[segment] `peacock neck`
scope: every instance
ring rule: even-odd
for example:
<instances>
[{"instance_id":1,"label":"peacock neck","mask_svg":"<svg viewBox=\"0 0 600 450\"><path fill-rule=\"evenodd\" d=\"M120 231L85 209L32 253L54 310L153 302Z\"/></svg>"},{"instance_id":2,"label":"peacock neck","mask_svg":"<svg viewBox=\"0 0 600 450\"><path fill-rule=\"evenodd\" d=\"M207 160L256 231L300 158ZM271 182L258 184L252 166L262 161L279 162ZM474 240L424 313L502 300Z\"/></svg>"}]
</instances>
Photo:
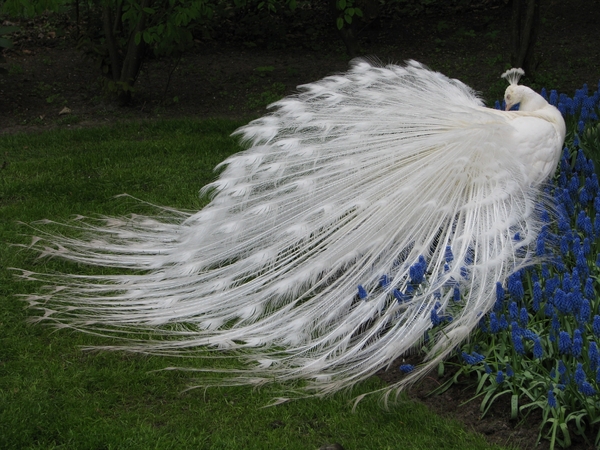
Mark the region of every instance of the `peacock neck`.
<instances>
[{"instance_id":1,"label":"peacock neck","mask_svg":"<svg viewBox=\"0 0 600 450\"><path fill-rule=\"evenodd\" d=\"M539 110L545 108L550 105L541 95L530 89L523 86L520 88L525 88L526 92L523 96L520 103L519 110L522 111L534 111Z\"/></svg>"}]
</instances>

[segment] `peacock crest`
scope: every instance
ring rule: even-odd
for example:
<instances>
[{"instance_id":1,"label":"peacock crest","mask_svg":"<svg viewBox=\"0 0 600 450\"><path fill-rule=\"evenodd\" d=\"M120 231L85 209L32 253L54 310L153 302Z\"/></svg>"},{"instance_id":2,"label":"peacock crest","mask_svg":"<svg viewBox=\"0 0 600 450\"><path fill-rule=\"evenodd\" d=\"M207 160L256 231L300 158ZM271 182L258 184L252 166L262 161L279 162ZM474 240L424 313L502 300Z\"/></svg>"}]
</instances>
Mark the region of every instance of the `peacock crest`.
<instances>
[{"instance_id":1,"label":"peacock crest","mask_svg":"<svg viewBox=\"0 0 600 450\"><path fill-rule=\"evenodd\" d=\"M520 79L525 73L523 69L519 68L511 68L502 74L501 77L502 78L506 79L509 83L511 85L517 85Z\"/></svg>"}]
</instances>

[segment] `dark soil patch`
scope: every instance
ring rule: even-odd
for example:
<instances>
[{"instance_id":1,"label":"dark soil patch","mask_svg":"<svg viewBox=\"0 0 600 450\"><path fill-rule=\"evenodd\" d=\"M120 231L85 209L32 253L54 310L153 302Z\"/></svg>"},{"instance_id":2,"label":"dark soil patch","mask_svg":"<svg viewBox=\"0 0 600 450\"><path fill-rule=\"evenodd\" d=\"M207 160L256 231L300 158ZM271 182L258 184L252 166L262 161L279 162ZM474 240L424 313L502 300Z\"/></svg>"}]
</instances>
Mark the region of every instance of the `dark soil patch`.
<instances>
[{"instance_id":1,"label":"dark soil patch","mask_svg":"<svg viewBox=\"0 0 600 450\"><path fill-rule=\"evenodd\" d=\"M15 49L7 53L9 75L0 76L0 133L32 132L56 128L94 126L130 120L188 117L205 118L223 117L244 120L264 114L266 105L286 94L292 93L297 85L313 81L329 74L347 70L348 59L335 31L328 26L320 26L318 37L311 39L301 36L296 29L285 41L251 48L235 40L198 42L197 48L180 60L157 59L146 62L136 86L134 104L127 108L117 106L106 100L93 62L81 54L68 37L33 22L24 25L27 31L16 43ZM460 79L481 92L488 100L501 98L505 84L498 76L507 68L510 44L510 10L506 7L496 7L465 13L428 15L400 20L383 17L380 28L366 31L361 40L364 55L376 55L383 63L415 59L449 76ZM524 80L535 87L546 86L571 95L586 82L594 87L600 77L600 3L587 0L559 1L543 1L543 25L537 47L540 63L535 82ZM467 402L475 394L467 382L460 383L437 397L427 395L443 381L429 376L410 389L410 396L442 415L462 421L467 428L483 434L491 442L526 449L548 449L548 441L536 446L540 417L532 415L523 423L510 422L508 403L498 402L484 418L480 417L478 400ZM379 374L385 381L392 382L402 375L395 369ZM578 441L572 448L579 449L592 448Z\"/></svg>"},{"instance_id":2,"label":"dark soil patch","mask_svg":"<svg viewBox=\"0 0 600 450\"><path fill-rule=\"evenodd\" d=\"M136 85L135 101L131 107L120 107L106 100L94 61L77 50L66 26L53 31L43 22L21 23L26 32L15 39L15 48L6 54L10 74L0 77L0 133L92 125L128 120L174 117L229 117L245 119L264 114L267 104L295 90L296 86L348 68L348 58L335 29L317 21L318 34L312 37L300 36L296 29L285 40L271 43L271 49L266 46L249 48L253 42L239 42L222 31L229 41L197 41L197 48L179 60L156 59L146 62ZM493 100L502 96L506 83L498 77L508 66L510 43L510 7L496 7L465 13L432 14L411 18L382 17L379 28L365 30L361 35L362 54L375 56L385 63L415 59L451 77L460 79ZM537 48L540 62L536 80L524 80L531 85L545 86L571 94L585 82L595 85L599 77L600 41L597 26L600 21L600 5L584 0L545 2L544 23ZM60 116L65 107L70 111ZM320 21L330 20L324 15Z\"/></svg>"},{"instance_id":3,"label":"dark soil patch","mask_svg":"<svg viewBox=\"0 0 600 450\"><path fill-rule=\"evenodd\" d=\"M480 409L481 397L475 398L476 390L473 381L463 376L458 382L441 394L432 393L439 387L452 378L456 372L456 367L451 364L447 364L446 372L442 378L433 373L427 376L411 387L408 391L409 398L422 403L439 415L459 421L470 431L482 434L489 443L525 450L550 450L550 444L549 440L541 440L538 445L538 437L542 416L539 410L532 411L527 417L521 417L517 420L511 420L510 414L511 408L509 396L500 397L490 408L483 418ZM415 355L393 364L389 370L378 373L378 377L387 383L392 384L400 380L403 376L398 367L406 362L416 364L420 362L419 357ZM571 433L572 444L569 448L575 450L594 450L594 446L585 442L582 438ZM595 436L589 436L592 442ZM555 449L560 447L557 443Z\"/></svg>"}]
</instances>

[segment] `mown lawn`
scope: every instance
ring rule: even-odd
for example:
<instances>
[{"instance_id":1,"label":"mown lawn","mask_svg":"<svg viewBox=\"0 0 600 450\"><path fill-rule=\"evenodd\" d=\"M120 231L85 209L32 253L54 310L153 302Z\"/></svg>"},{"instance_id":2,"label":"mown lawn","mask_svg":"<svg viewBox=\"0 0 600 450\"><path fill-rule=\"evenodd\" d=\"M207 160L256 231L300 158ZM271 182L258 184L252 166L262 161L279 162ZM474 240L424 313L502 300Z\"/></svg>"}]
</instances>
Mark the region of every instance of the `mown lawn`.
<instances>
[{"instance_id":1,"label":"mown lawn","mask_svg":"<svg viewBox=\"0 0 600 450\"><path fill-rule=\"evenodd\" d=\"M197 195L200 188L214 177L213 167L228 155L239 150L236 140L228 136L240 123L221 121L174 120L170 121L124 124L116 127L75 130L57 130L40 134L0 136L0 382L0 448L149 449L316 449L325 444L338 442L346 449L494 449L482 437L468 433L460 424L442 419L415 403L404 400L384 410L377 396L369 396L352 412L352 397L382 387L381 381L372 379L351 392L324 399L301 400L263 409L279 392L274 386L255 390L246 387L185 390L201 381L191 372L159 370L171 366L198 367L207 363L201 359L180 359L113 352L85 352L80 347L107 343L101 337L27 323L34 314L19 295L36 292L42 287L18 279L12 266L34 271L63 271L89 273L102 270L80 267L55 260L39 259L35 252L12 244L28 244L36 231L26 224L46 218L65 223L76 215L118 215L149 210L147 206L130 198L114 196L124 193L151 203L195 210L206 202Z\"/></svg>"}]
</instances>

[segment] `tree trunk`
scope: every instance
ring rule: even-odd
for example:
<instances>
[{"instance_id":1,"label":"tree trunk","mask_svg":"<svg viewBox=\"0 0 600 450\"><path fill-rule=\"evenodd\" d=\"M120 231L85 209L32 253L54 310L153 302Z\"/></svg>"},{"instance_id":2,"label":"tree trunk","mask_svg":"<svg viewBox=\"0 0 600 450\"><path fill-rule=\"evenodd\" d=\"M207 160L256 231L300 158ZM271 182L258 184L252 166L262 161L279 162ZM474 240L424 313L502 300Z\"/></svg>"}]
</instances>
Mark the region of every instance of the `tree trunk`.
<instances>
[{"instance_id":1,"label":"tree trunk","mask_svg":"<svg viewBox=\"0 0 600 450\"><path fill-rule=\"evenodd\" d=\"M110 63L110 69L112 80L116 82L120 79L121 74L122 62L119 54L113 29L113 20L111 8L107 3L104 3L103 8L102 20L103 24L103 29L105 37L105 44L108 52Z\"/></svg>"},{"instance_id":2,"label":"tree trunk","mask_svg":"<svg viewBox=\"0 0 600 450\"><path fill-rule=\"evenodd\" d=\"M357 38L351 26L346 23L343 28L339 30L339 34L346 47L347 55L351 58L355 58L358 53L359 47Z\"/></svg>"},{"instance_id":3,"label":"tree trunk","mask_svg":"<svg viewBox=\"0 0 600 450\"><path fill-rule=\"evenodd\" d=\"M127 42L127 48L121 50L125 53L123 57L119 49L116 36L124 29L121 19L122 10L121 5L117 5L117 9L114 14L109 1L104 3L102 19L105 38L105 44L109 56L110 66L110 75L113 82L117 84L118 93L117 96L120 103L126 105L131 103L132 95L132 89L140 70L146 48L145 41L142 39L136 44L136 35L144 31L148 15L142 10L149 6L150 0L143 0L141 5L142 11L138 22L130 33Z\"/></svg>"},{"instance_id":4,"label":"tree trunk","mask_svg":"<svg viewBox=\"0 0 600 450\"><path fill-rule=\"evenodd\" d=\"M513 0L512 17L512 43L511 62L513 66L523 68L528 75L533 77L537 66L534 49L538 34L540 21L540 0Z\"/></svg>"}]
</instances>

